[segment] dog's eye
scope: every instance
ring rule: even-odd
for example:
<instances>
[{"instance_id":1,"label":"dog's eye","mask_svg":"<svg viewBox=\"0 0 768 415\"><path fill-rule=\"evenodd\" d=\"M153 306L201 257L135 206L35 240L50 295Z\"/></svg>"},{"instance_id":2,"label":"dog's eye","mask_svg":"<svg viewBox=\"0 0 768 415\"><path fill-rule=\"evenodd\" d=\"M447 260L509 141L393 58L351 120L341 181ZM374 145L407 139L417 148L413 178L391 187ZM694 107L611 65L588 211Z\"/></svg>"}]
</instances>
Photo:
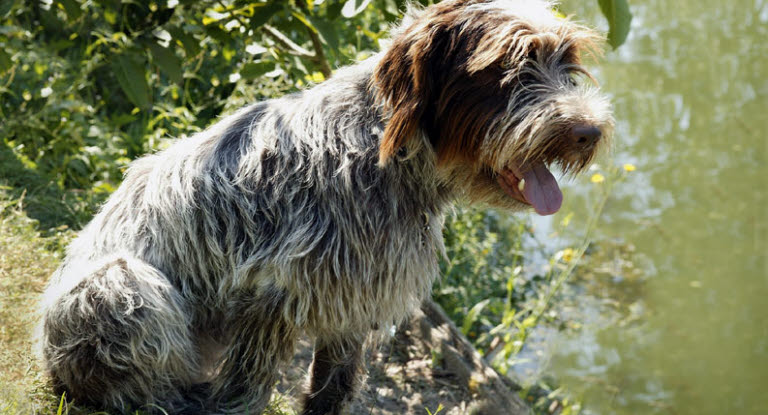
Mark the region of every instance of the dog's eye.
<instances>
[{"instance_id":1,"label":"dog's eye","mask_svg":"<svg viewBox=\"0 0 768 415\"><path fill-rule=\"evenodd\" d=\"M566 76L566 81L568 85L574 87L578 85L578 74L574 72L568 72Z\"/></svg>"}]
</instances>

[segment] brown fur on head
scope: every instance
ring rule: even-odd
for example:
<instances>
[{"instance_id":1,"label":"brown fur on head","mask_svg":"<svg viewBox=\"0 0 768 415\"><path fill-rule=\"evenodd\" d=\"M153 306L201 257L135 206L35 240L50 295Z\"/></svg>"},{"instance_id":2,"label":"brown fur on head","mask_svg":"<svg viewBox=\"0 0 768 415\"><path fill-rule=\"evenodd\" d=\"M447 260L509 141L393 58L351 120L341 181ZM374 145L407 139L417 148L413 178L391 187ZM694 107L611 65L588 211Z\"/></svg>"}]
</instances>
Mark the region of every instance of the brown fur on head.
<instances>
[{"instance_id":1,"label":"brown fur on head","mask_svg":"<svg viewBox=\"0 0 768 415\"><path fill-rule=\"evenodd\" d=\"M595 81L580 62L583 53L599 55L601 36L588 28L555 16L551 3L540 0L448 0L413 13L412 21L404 24L385 51L376 69L373 82L379 102L383 102L389 118L380 147L380 164L384 166L396 152L412 140L426 136L436 155L438 165L443 172L464 183L464 190L471 199L514 208L527 204L525 198L497 182L499 175L511 177L505 184L515 187L521 176L520 172L533 166L557 164L566 172L577 172L586 168L610 135L612 122L608 100L598 94L595 86L582 86L575 78L579 75ZM601 138L584 143L584 137L576 137L583 131L599 131Z\"/></svg>"}]
</instances>

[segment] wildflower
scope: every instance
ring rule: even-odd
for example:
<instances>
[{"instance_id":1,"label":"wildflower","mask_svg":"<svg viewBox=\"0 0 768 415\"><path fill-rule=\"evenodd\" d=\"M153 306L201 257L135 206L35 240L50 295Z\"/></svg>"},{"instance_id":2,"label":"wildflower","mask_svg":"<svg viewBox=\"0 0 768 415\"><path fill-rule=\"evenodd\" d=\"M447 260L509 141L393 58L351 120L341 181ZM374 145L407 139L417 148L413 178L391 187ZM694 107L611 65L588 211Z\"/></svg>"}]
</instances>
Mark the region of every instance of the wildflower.
<instances>
[{"instance_id":1,"label":"wildflower","mask_svg":"<svg viewBox=\"0 0 768 415\"><path fill-rule=\"evenodd\" d=\"M560 258L565 262L570 262L573 260L575 255L575 251L571 248L567 248L561 251L560 252Z\"/></svg>"},{"instance_id":2,"label":"wildflower","mask_svg":"<svg viewBox=\"0 0 768 415\"><path fill-rule=\"evenodd\" d=\"M594 173L596 174L592 175L590 181L593 183L602 183L605 179L605 178L602 174L598 173Z\"/></svg>"},{"instance_id":3,"label":"wildflower","mask_svg":"<svg viewBox=\"0 0 768 415\"><path fill-rule=\"evenodd\" d=\"M626 172L631 172L636 170L636 166L632 164L625 164L624 163L623 168Z\"/></svg>"}]
</instances>

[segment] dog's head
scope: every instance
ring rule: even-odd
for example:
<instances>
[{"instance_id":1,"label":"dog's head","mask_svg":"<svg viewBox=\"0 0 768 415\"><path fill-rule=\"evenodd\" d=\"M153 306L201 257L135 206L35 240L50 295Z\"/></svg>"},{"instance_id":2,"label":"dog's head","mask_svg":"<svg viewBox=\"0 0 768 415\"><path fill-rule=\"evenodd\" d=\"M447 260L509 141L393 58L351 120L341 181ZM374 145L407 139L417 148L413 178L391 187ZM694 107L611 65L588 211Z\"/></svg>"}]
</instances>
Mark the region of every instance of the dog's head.
<instances>
[{"instance_id":1,"label":"dog's head","mask_svg":"<svg viewBox=\"0 0 768 415\"><path fill-rule=\"evenodd\" d=\"M581 64L582 54L599 55L602 38L596 32L554 14L551 3L540 0L448 0L411 14L397 31L376 68L373 81L376 93L389 117L380 147L380 164L384 165L401 148L413 140L428 141L436 156L438 169L446 180L472 200L512 209L532 207L540 214L552 214L559 209L563 197L549 167L557 165L566 173L582 172L608 140L613 124L609 101L597 92L594 79Z\"/></svg>"}]
</instances>

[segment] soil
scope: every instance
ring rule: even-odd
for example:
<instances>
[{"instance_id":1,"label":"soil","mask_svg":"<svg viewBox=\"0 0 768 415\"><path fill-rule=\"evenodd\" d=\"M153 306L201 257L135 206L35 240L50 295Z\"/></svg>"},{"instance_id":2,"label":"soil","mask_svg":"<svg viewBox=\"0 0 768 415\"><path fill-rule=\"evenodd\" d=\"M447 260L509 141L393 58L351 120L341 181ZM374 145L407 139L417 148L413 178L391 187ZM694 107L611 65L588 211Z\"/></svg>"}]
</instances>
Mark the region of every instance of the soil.
<instances>
[{"instance_id":1,"label":"soil","mask_svg":"<svg viewBox=\"0 0 768 415\"><path fill-rule=\"evenodd\" d=\"M516 393L520 388L509 380L501 376L488 366L445 314L439 306L428 301L409 321L398 329L395 335L380 342L369 350L367 357L367 378L361 391L347 409L347 413L357 415L423 414L460 415L514 415L531 413ZM307 370L312 360L312 346L309 339L302 339L292 363L285 371L277 387L283 401L279 406L297 408L297 402L307 378Z\"/></svg>"}]
</instances>

